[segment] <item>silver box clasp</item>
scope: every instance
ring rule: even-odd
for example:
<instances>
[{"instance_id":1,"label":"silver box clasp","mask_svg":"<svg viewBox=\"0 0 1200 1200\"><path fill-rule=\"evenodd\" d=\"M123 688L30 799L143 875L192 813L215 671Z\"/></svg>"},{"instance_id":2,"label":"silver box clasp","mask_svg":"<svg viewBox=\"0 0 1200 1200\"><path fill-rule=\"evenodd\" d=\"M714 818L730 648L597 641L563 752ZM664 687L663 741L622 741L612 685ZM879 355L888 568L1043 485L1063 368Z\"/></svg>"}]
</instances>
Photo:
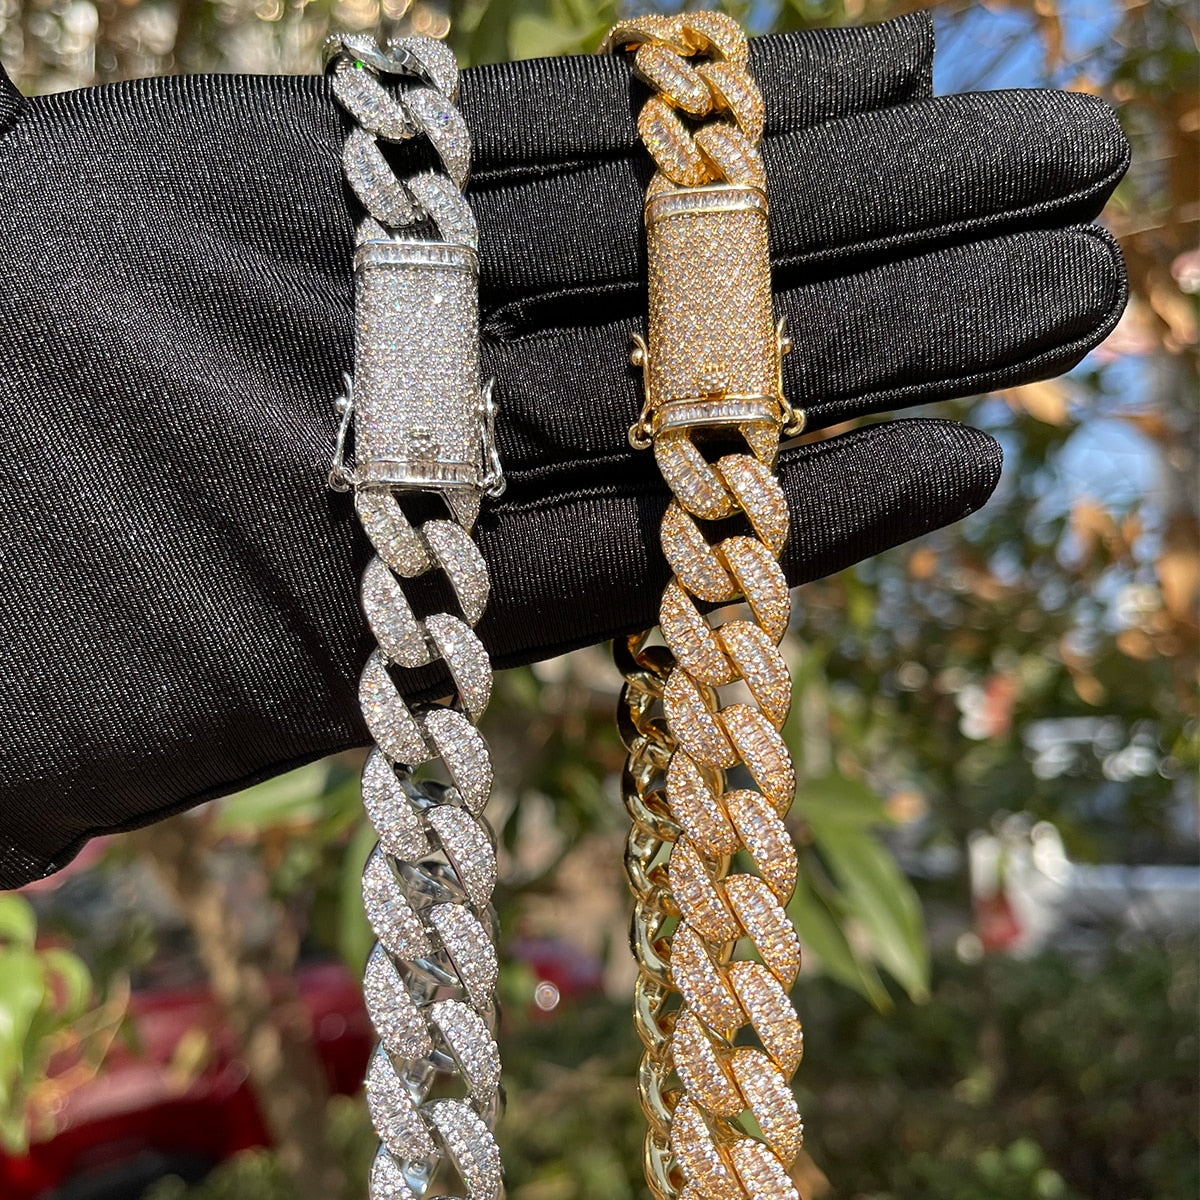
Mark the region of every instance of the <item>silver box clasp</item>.
<instances>
[{"instance_id":1,"label":"silver box clasp","mask_svg":"<svg viewBox=\"0 0 1200 1200\"><path fill-rule=\"evenodd\" d=\"M474 250L462 245L425 241L376 240L362 242L355 254L356 310L355 371L352 392L338 402L343 421L329 483L342 491L350 485L449 491L466 489L498 496L504 486L494 439L494 407L490 384L481 387L479 354L478 261ZM353 416L356 465L352 471L343 462L344 435Z\"/></svg>"}]
</instances>

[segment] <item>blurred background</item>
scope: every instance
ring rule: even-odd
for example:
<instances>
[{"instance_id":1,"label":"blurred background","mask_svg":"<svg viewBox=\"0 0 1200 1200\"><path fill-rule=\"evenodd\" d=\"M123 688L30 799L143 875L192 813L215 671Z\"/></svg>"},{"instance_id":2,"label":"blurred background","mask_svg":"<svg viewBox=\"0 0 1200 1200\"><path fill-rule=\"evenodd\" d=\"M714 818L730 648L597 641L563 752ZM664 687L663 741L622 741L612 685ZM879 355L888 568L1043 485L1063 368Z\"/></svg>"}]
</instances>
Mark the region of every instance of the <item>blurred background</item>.
<instances>
[{"instance_id":1,"label":"blurred background","mask_svg":"<svg viewBox=\"0 0 1200 1200\"><path fill-rule=\"evenodd\" d=\"M1200 1193L1198 1161L1197 826L1197 245L1200 109L1196 10L1174 0L955 0L935 5L938 91L1053 85L1100 93L1116 106L1135 150L1132 168L1105 215L1129 262L1133 298L1111 339L1066 378L938 406L941 414L983 426L1005 446L1005 478L990 506L964 523L800 590L788 646L797 695L787 734L804 778L793 818L803 873L793 910L808 956L796 993L809 1047L797 1080L809 1137L796 1177L806 1200L1188 1200ZM355 982L369 946L357 882L371 839L357 801L358 754L325 761L141 832L95 844L63 874L0 900L0 1197L17 1200L340 1200L363 1196L372 1141L356 1092L371 1041ZM614 706L619 680L602 647L501 676L485 725L499 771L491 816L502 842L503 1035L510 1105L501 1130L512 1200L624 1200L642 1196L623 847ZM22 90L35 94L175 71L316 72L325 33L400 16L372 0L0 0L0 58ZM422 0L406 19L417 32L448 37L466 63L591 50L621 9L605 0ZM917 6L904 0L755 0L727 7L754 32L877 21Z\"/></svg>"}]
</instances>

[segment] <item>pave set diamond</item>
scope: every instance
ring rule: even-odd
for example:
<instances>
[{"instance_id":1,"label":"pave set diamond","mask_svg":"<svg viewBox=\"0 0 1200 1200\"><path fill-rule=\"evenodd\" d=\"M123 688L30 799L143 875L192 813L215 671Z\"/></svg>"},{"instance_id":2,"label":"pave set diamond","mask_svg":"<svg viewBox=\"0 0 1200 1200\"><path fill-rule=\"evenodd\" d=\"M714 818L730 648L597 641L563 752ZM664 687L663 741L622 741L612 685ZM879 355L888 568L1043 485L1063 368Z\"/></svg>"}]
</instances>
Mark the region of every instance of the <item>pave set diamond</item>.
<instances>
[{"instance_id":1,"label":"pave set diamond","mask_svg":"<svg viewBox=\"0 0 1200 1200\"><path fill-rule=\"evenodd\" d=\"M363 977L367 1010L379 1039L366 1079L367 1104L381 1143L369 1178L371 1200L500 1199L503 1172L492 1129L500 1108L500 1059L495 1039L497 962L491 893L497 876L494 834L481 816L491 790L493 767L476 725L491 696L492 678L487 654L473 629L485 608L489 587L486 567L471 537L489 455L489 390L480 387L478 357L478 233L461 191L470 165L470 137L456 106L458 70L447 47L425 38L402 38L381 49L371 38L341 35L327 45L334 95L357 125L348 135L344 155L346 178L368 212L358 231L356 256L357 337L354 389L340 410L354 418L357 466L352 473L338 462L331 478L355 483L356 510L376 553L363 576L360 598L375 644L358 683L361 712L376 746L365 763L362 784L364 808L380 838L362 873L362 901L376 940ZM418 136L428 140L443 170L398 178L377 144ZM451 701L409 706L392 672L442 664ZM449 582L458 610L418 617L403 582L437 569ZM409 520L404 490L433 491L445 500L451 519ZM448 779L439 783L429 772L437 763Z\"/></svg>"},{"instance_id":2,"label":"pave set diamond","mask_svg":"<svg viewBox=\"0 0 1200 1200\"><path fill-rule=\"evenodd\" d=\"M791 601L779 558L788 533L788 511L773 469L782 427L794 432L802 422L782 394L780 359L789 344L773 319L767 232L766 176L758 146L766 121L761 95L746 69L749 46L735 22L723 14L684 12L674 17L637 17L616 26L605 41L609 49L635 49L635 71L655 92L642 108L637 127L657 169L645 196L650 320L631 357L644 371L645 406L629 437L635 448L650 447L673 497L661 524L661 544L674 576L664 591L658 616L667 658L648 652L643 635L615 655L625 677L618 725L630 755L621 788L632 823L625 867L636 900L632 944L639 970L635 994L635 1024L644 1046L638 1089L648 1122L644 1162L654 1200L799 1200L789 1169L802 1148L803 1127L789 1083L803 1049L800 1025L788 995L800 966L800 943L785 909L797 879L797 857L784 821L795 792L795 773L781 732L791 704L791 679L779 643L788 625ZM738 614L722 621L706 615L709 606L739 602ZM749 774L753 788L727 787L726 772ZM712 530L707 523L736 518L742 530ZM726 452L740 435L745 452ZM649 701L660 701L665 723ZM721 692L736 684L736 700Z\"/></svg>"},{"instance_id":3,"label":"pave set diamond","mask_svg":"<svg viewBox=\"0 0 1200 1200\"><path fill-rule=\"evenodd\" d=\"M633 355L646 374L646 406L629 438L653 451L673 497L662 524L662 547L674 573L659 610L666 650L634 638L625 654L621 733L631 753L622 788L633 821L625 859L637 902L632 942L639 966L634 1017L646 1049L638 1084L649 1124L644 1161L655 1200L797 1200L789 1172L804 1133L789 1082L803 1052L803 1036L788 994L800 967L799 941L785 911L798 871L785 820L796 778L782 733L792 694L779 644L790 618L788 587L778 560L788 533L788 511L773 470L781 426L800 427L781 391L780 357L789 344L773 320L767 237L766 177L758 147L766 123L762 97L747 69L748 43L734 21L718 12L636 17L613 28L606 47L635 49L635 71L652 89L637 125L658 169L646 195L650 308L649 335ZM495 838L482 815L492 787L492 761L476 726L492 694L491 664L475 630L489 595L487 569L470 533L483 494L501 486L492 433L491 391L479 384L478 228L461 194L470 166L470 135L456 105L459 73L446 46L423 38L397 38L385 48L357 34L329 41L333 94L355 123L343 151L346 179L367 211L356 236L356 368L330 484L356 487L356 509L376 552L363 577L360 600L376 645L358 683L363 717L376 745L363 770L363 805L380 838L362 873L362 902L377 940L364 973L365 1002L380 1039L366 1078L367 1101L381 1144L371 1172L371 1200L501 1200L504 1185L493 1129L502 1098L496 1037ZM437 569L452 586L457 611L418 616L402 583ZM428 142L441 169L399 178L379 145L419 137ZM409 706L395 672L441 666L451 701ZM452 519L410 520L403 497L406 488L441 495ZM740 433L750 452L721 456L703 449ZM718 541L699 524L734 517L743 529ZM712 625L708 606L745 602L737 618ZM346 468L341 447L352 414L358 466ZM754 788L726 788L726 770L748 773ZM722 702L729 684L742 690L737 703Z\"/></svg>"}]
</instances>

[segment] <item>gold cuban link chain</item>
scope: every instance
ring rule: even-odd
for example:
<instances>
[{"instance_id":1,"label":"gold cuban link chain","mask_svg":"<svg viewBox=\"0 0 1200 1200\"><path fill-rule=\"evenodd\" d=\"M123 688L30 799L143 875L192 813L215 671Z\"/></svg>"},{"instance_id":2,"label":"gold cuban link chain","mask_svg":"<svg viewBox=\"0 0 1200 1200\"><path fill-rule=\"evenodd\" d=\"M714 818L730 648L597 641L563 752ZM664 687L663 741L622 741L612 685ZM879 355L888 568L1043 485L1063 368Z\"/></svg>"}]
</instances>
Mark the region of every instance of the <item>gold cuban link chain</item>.
<instances>
[{"instance_id":1,"label":"gold cuban link chain","mask_svg":"<svg viewBox=\"0 0 1200 1200\"><path fill-rule=\"evenodd\" d=\"M792 761L780 733L791 703L790 677L779 646L790 617L790 596L778 559L789 531L787 507L773 468L781 432L798 433L804 420L782 397L781 356L790 346L772 314L764 168L758 148L765 122L762 98L748 71L748 43L735 22L720 13L697 13L625 21L608 33L603 50L635 49L635 73L655 91L639 114L638 131L658 166L645 198L650 300L647 342L636 338L632 360L645 371L645 408L629 434L634 446L651 446L673 496L660 529L663 549L674 574L662 597L659 616L665 647L647 646L645 634L616 645L615 658L626 679L617 720L629 755L622 788L632 820L625 863L636 901L631 940L639 966L634 1019L645 1048L638 1084L648 1123L645 1166L657 1200L799 1200L789 1170L801 1147L804 1128L789 1084L803 1049L801 1026L788 995L801 965L799 942L785 908L795 886L798 860L784 821L796 791ZM746 602L737 617L712 626L698 607ZM724 704L717 689L737 684L742 698ZM705 524L733 520L739 531L705 530ZM731 770L748 786L727 787Z\"/></svg>"}]
</instances>

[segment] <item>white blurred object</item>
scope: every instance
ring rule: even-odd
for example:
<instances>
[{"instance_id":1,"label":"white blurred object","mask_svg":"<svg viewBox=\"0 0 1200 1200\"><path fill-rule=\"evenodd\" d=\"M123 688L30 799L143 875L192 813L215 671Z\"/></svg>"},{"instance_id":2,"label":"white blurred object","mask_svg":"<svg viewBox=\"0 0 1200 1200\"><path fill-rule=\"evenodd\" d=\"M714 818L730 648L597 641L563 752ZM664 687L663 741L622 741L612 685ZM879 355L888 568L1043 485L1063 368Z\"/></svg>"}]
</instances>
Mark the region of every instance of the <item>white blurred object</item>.
<instances>
[{"instance_id":1,"label":"white blurred object","mask_svg":"<svg viewBox=\"0 0 1200 1200\"><path fill-rule=\"evenodd\" d=\"M1113 929L1129 935L1157 935L1200 930L1200 868L1181 866L1082 865L1070 862L1057 827L1048 822L1034 822L1027 814L1015 814L998 822L993 832L977 831L968 838L968 861L978 937L985 952L1027 957L1052 944L1061 949L1079 948L1097 928Z\"/></svg>"}]
</instances>

